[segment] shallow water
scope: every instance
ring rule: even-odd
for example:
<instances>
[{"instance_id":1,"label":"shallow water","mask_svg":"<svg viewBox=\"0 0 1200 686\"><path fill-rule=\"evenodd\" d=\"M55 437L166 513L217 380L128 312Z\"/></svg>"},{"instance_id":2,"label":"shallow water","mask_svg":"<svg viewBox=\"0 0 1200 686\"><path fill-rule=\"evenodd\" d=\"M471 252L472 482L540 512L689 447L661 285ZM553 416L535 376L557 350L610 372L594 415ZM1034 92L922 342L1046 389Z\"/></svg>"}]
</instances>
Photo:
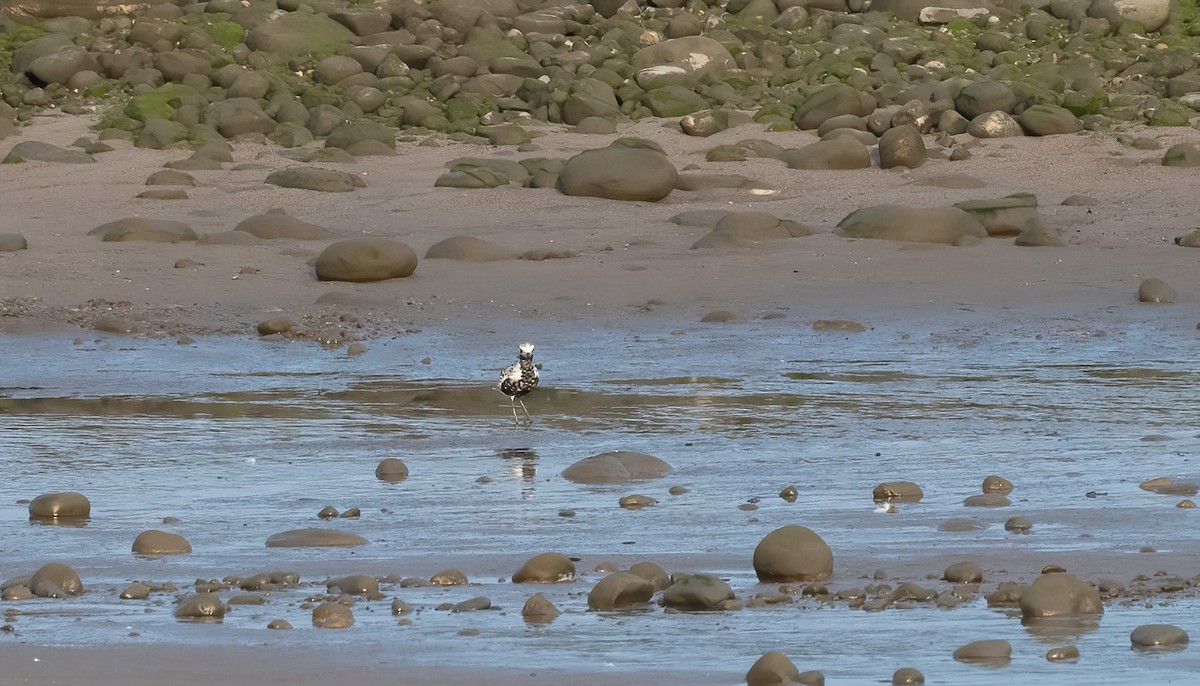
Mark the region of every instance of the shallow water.
<instances>
[{"instance_id":1,"label":"shallow water","mask_svg":"<svg viewBox=\"0 0 1200 686\"><path fill-rule=\"evenodd\" d=\"M1151 320L1131 328L1067 322L955 329L886 324L859 334L816 332L784 321L627 332L572 324L537 337L544 386L527 399L533 427L514 429L508 402L489 387L519 341L503 334L423 333L375 343L357 358L299 343L207 338L187 347L160 340L103 338L76 345L56 335L0 337L0 356L23 363L0 380L0 459L9 478L0 483L0 575L19 577L54 559L76 567L91 592L76 600L17 603L16 640L47 645L177 642L324 645L378 641L392 659L434 663L577 668L590 671L668 668L728 675L731 683L765 650L782 650L803 669L822 668L831 680L877 681L910 664L941 683L987 683L1001 678L1089 684L1123 677L1185 683L1200 665L1190 652L1148 655L1129 651L1128 631L1142 622L1175 623L1194 630L1200 602L1188 599L1153 608L1112 605L1093 631L1045 640L979 598L950 612L924 607L875 613L800 603L712 615L645 613L607 615L583 612L595 564L608 558L663 560L668 569L719 573L745 598L758 591L749 559L759 538L782 524L801 523L820 533L840 560L870 561L871 567L835 570L834 587L862 586L873 569L922 555L982 556L1006 549L1037 566L1006 571L1028 576L1060 554L1193 553L1200 547L1194 512L1173 507L1180 497L1146 493L1137 484L1151 477L1200 480L1194 456L1200 439L1196 334ZM386 602L359 602L354 630L316 632L296 604L323 584L280 595L261 607L239 606L218 625L176 623L166 604L116 601L116 592L134 578L175 582L295 568L311 583L346 572L425 577L455 564L481 585L455 589L384 589L423 609L412 627L396 627ZM557 475L578 458L613 449L641 450L666 459L677 471L660 482L604 487L573 485ZM498 582L514 570L512 562L546 549L578 556L585 580L546 590ZM25 500L61 489L84 492L93 502L92 519L82 528L28 523ZM372 543L354 550L265 549L272 533L313 525L354 531ZM999 672L955 663L949 656L955 646L979 638L1008 638L1015 660ZM134 535L152 527L184 534L195 553L148 561L128 553ZM896 478L918 482L927 497L891 516L873 512L872 486ZM963 508L988 473L1006 476L1017 486L1007 509ZM543 590L567 613L547 627L525 627L517 610L533 590ZM410 479L390 486L373 478L374 466L383 457L400 457L411 469ZM505 611L450 614L432 607L485 594ZM1074 666L1048 664L1045 649L1071 640L1084 655ZM314 515L324 505L362 508L362 518L321 523ZM940 533L938 523L968 516L987 525L977 532ZM628 493L651 495L659 505L631 513L615 506ZM1002 522L1018 513L1035 521L1033 535L1009 535ZM266 622L280 616L294 623L294 632L265 632ZM775 497L789 483L801 491L794 505ZM684 496L667 495L670 484L689 488ZM737 509L757 497L758 510Z\"/></svg>"}]
</instances>

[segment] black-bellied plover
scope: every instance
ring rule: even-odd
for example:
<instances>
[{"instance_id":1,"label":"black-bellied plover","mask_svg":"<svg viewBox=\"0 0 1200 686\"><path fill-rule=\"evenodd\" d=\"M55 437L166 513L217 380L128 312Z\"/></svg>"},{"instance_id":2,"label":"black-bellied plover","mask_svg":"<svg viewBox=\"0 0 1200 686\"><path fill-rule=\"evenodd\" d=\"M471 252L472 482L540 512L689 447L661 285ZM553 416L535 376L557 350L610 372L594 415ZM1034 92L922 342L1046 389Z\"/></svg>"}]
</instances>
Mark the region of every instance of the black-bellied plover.
<instances>
[{"instance_id":1,"label":"black-bellied plover","mask_svg":"<svg viewBox=\"0 0 1200 686\"><path fill-rule=\"evenodd\" d=\"M500 374L497 389L509 397L514 417L514 423L519 426L519 421L515 408L519 402L526 416L528 426L532 423L531 417L520 398L531 392L539 385L539 372L532 362L534 347L532 343L526 342L519 346L518 362L505 368Z\"/></svg>"}]
</instances>

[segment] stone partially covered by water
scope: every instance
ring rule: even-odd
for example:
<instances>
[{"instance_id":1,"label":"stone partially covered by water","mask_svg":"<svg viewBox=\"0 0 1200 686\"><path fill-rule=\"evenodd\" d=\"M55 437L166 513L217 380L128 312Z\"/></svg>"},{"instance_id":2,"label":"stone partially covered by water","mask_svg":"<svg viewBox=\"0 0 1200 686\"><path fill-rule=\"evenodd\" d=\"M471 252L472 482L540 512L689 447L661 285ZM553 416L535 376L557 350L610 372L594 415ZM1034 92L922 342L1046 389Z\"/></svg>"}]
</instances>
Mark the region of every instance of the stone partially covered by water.
<instances>
[{"instance_id":1,"label":"stone partially covered by water","mask_svg":"<svg viewBox=\"0 0 1200 686\"><path fill-rule=\"evenodd\" d=\"M689 574L681 578L663 591L659 601L661 605L676 609L694 611L708 611L724 609L729 602L735 599L734 591L724 580L708 574Z\"/></svg>"},{"instance_id":2,"label":"stone partially covered by water","mask_svg":"<svg viewBox=\"0 0 1200 686\"><path fill-rule=\"evenodd\" d=\"M627 572L615 572L599 580L589 593L587 600L589 608L593 610L615 610L648 603L655 591L653 584L641 577Z\"/></svg>"},{"instance_id":3,"label":"stone partially covered by water","mask_svg":"<svg viewBox=\"0 0 1200 686\"><path fill-rule=\"evenodd\" d=\"M822 538L810 529L800 525L787 525L771 532L762 539L755 549L753 557L754 569L760 581L767 582L820 581L831 577L833 569L833 553Z\"/></svg>"},{"instance_id":4,"label":"stone partially covered by water","mask_svg":"<svg viewBox=\"0 0 1200 686\"><path fill-rule=\"evenodd\" d=\"M310 528L286 531L269 536L266 543L267 547L352 547L365 545L367 540L356 534L328 529Z\"/></svg>"},{"instance_id":5,"label":"stone partially covered by water","mask_svg":"<svg viewBox=\"0 0 1200 686\"><path fill-rule=\"evenodd\" d=\"M28 510L30 519L67 520L76 520L90 518L91 504L88 498L82 494L74 492L62 492L45 494L35 498L29 503Z\"/></svg>"},{"instance_id":6,"label":"stone partially covered by water","mask_svg":"<svg viewBox=\"0 0 1200 686\"><path fill-rule=\"evenodd\" d=\"M60 563L48 563L37 570L29 579L28 586L34 596L49 598L60 598L81 595L85 589L77 572L67 565Z\"/></svg>"},{"instance_id":7,"label":"stone partially covered by water","mask_svg":"<svg viewBox=\"0 0 1200 686\"><path fill-rule=\"evenodd\" d=\"M1173 647L1186 645L1189 641L1189 637L1187 631L1178 626L1167 624L1145 624L1137 627L1131 632L1130 639L1135 647L1149 648L1154 647Z\"/></svg>"},{"instance_id":8,"label":"stone partially covered by water","mask_svg":"<svg viewBox=\"0 0 1200 686\"><path fill-rule=\"evenodd\" d=\"M571 559L562 553L552 552L545 552L530 558L512 577L512 583L560 583L574 580L576 571L575 566Z\"/></svg>"},{"instance_id":9,"label":"stone partially covered by water","mask_svg":"<svg viewBox=\"0 0 1200 686\"><path fill-rule=\"evenodd\" d=\"M1089 614L1102 614L1104 610L1099 591L1093 586L1069 573L1059 572L1042 574L1021 594L1020 605L1023 618L1028 619Z\"/></svg>"},{"instance_id":10,"label":"stone partially covered by water","mask_svg":"<svg viewBox=\"0 0 1200 686\"><path fill-rule=\"evenodd\" d=\"M660 478L671 471L671 466L659 458L643 453L631 451L614 451L591 456L578 461L562 472L562 476L572 482L584 484L623 483L631 481Z\"/></svg>"},{"instance_id":11,"label":"stone partially covered by water","mask_svg":"<svg viewBox=\"0 0 1200 686\"><path fill-rule=\"evenodd\" d=\"M135 539L132 545L132 552L141 555L170 555L187 554L193 552L190 544L183 536L176 534L159 530L148 530L140 533Z\"/></svg>"}]
</instances>

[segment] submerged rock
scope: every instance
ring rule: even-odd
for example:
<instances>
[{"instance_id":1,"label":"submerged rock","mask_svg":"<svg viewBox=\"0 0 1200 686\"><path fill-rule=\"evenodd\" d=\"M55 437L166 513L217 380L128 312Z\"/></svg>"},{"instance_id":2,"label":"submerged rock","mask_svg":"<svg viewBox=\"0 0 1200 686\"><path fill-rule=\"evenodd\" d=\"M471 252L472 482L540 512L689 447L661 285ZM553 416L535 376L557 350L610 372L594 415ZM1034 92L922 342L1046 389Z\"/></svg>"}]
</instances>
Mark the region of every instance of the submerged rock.
<instances>
[{"instance_id":1,"label":"submerged rock","mask_svg":"<svg viewBox=\"0 0 1200 686\"><path fill-rule=\"evenodd\" d=\"M352 533L327 529L309 528L287 531L275 534L269 537L266 543L266 547L353 547L367 544L367 539Z\"/></svg>"},{"instance_id":2,"label":"submerged rock","mask_svg":"<svg viewBox=\"0 0 1200 686\"><path fill-rule=\"evenodd\" d=\"M653 584L639 576L625 572L615 572L605 577L598 582L588 594L588 607L593 610L605 611L619 609L634 605L640 605L648 603L655 590Z\"/></svg>"},{"instance_id":3,"label":"submerged rock","mask_svg":"<svg viewBox=\"0 0 1200 686\"><path fill-rule=\"evenodd\" d=\"M61 492L41 495L33 499L28 506L28 510L30 519L67 520L74 520L90 518L90 500L82 494L75 492Z\"/></svg>"},{"instance_id":4,"label":"submerged rock","mask_svg":"<svg viewBox=\"0 0 1200 686\"><path fill-rule=\"evenodd\" d=\"M638 480L661 478L671 471L671 466L664 461L651 455L632 451L614 451L591 456L578 461L562 472L562 476L572 482L586 484L621 483Z\"/></svg>"},{"instance_id":5,"label":"submerged rock","mask_svg":"<svg viewBox=\"0 0 1200 686\"><path fill-rule=\"evenodd\" d=\"M1104 610L1099 591L1094 587L1071 574L1063 572L1041 574L1020 596L1020 605L1023 619L1028 619L1089 614L1102 614Z\"/></svg>"},{"instance_id":6,"label":"submerged rock","mask_svg":"<svg viewBox=\"0 0 1200 686\"><path fill-rule=\"evenodd\" d=\"M562 583L574 580L576 571L575 566L571 559L562 553L554 552L546 552L529 559L512 577L512 583Z\"/></svg>"}]
</instances>

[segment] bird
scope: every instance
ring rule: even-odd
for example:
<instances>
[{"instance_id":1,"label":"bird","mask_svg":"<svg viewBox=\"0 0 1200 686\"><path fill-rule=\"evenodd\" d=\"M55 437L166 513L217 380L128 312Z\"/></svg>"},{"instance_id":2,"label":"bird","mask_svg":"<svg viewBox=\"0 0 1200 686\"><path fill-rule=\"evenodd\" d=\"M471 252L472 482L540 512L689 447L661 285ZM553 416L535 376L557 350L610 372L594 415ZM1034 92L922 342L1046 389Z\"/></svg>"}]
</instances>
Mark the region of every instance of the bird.
<instances>
[{"instance_id":1,"label":"bird","mask_svg":"<svg viewBox=\"0 0 1200 686\"><path fill-rule=\"evenodd\" d=\"M527 426L532 424L531 418L521 398L534 390L538 385L540 378L538 369L533 363L534 345L528 341L519 345L518 362L505 368L500 374L498 383L496 387L500 392L509 397L515 425L519 426L519 421L515 408L519 402L527 418Z\"/></svg>"},{"instance_id":2,"label":"bird","mask_svg":"<svg viewBox=\"0 0 1200 686\"><path fill-rule=\"evenodd\" d=\"M876 508L875 513L885 513L892 514L897 513L897 510L891 502L886 500L876 500L875 503Z\"/></svg>"}]
</instances>

